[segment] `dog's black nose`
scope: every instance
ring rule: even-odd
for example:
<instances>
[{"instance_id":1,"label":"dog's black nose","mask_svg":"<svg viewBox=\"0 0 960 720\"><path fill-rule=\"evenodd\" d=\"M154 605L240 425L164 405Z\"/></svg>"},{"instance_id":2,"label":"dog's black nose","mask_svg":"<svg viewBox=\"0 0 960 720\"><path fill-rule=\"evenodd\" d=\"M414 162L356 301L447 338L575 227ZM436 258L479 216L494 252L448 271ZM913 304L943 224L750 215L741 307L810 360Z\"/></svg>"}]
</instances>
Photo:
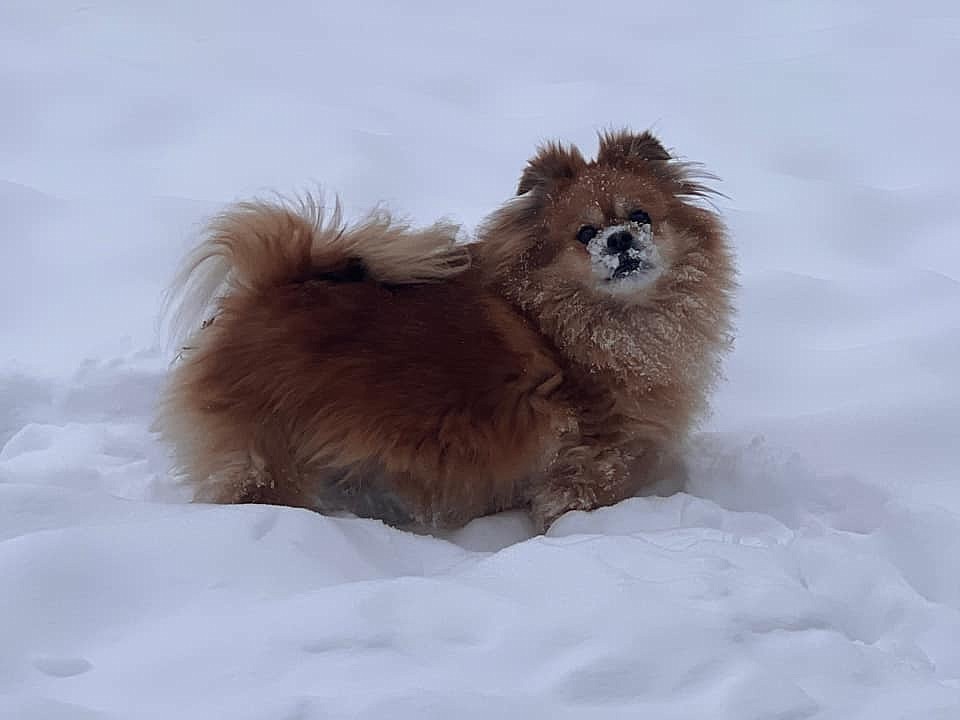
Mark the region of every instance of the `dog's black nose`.
<instances>
[{"instance_id":1,"label":"dog's black nose","mask_svg":"<svg viewBox=\"0 0 960 720\"><path fill-rule=\"evenodd\" d=\"M609 236L607 240L607 246L610 251L616 253L620 253L625 251L631 247L633 243L633 238L632 234L626 231L619 231Z\"/></svg>"}]
</instances>

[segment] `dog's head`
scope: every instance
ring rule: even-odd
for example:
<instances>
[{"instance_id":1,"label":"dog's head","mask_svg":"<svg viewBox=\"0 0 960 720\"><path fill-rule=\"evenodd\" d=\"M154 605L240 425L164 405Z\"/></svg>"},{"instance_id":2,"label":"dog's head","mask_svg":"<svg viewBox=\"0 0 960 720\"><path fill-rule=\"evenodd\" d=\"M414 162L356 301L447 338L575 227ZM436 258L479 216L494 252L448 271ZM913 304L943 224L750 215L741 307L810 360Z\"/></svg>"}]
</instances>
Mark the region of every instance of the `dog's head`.
<instances>
[{"instance_id":1,"label":"dog's head","mask_svg":"<svg viewBox=\"0 0 960 720\"><path fill-rule=\"evenodd\" d=\"M693 166L673 158L652 134L623 131L601 135L597 159L588 162L576 147L550 143L542 146L523 171L515 198L493 216L483 232L485 242L479 257L489 270L502 279L536 273L546 281L578 285L626 302L641 301L680 258L699 244L713 242L722 234L717 217L699 202L710 193Z\"/></svg>"}]
</instances>

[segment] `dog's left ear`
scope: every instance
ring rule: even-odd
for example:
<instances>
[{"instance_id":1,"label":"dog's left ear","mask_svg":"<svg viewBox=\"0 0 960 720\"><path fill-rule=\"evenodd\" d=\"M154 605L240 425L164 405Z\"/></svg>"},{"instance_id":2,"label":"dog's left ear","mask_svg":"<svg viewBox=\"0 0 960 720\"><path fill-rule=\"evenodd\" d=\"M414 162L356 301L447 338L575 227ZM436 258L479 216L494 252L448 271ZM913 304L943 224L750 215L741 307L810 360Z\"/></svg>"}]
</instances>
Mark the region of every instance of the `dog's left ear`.
<instances>
[{"instance_id":1,"label":"dog's left ear","mask_svg":"<svg viewBox=\"0 0 960 720\"><path fill-rule=\"evenodd\" d=\"M600 135L600 144L596 163L600 165L623 168L633 167L639 162L663 162L671 160L671 156L657 138L648 131L638 134L633 133L627 130L612 132L605 132Z\"/></svg>"},{"instance_id":2,"label":"dog's left ear","mask_svg":"<svg viewBox=\"0 0 960 720\"><path fill-rule=\"evenodd\" d=\"M586 161L576 146L565 146L554 142L550 142L540 147L536 155L528 161L527 165L523 172L517 188L517 195L521 195L535 188L542 188L546 193L572 181L586 165Z\"/></svg>"}]
</instances>

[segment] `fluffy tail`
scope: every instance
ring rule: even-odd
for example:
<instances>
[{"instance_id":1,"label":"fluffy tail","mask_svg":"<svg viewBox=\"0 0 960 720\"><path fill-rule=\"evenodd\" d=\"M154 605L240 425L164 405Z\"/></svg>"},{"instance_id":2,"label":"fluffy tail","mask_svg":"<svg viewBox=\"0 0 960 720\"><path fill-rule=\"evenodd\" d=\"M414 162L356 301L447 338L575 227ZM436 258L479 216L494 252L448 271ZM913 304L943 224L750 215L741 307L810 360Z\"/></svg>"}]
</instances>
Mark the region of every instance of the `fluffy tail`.
<instances>
[{"instance_id":1,"label":"fluffy tail","mask_svg":"<svg viewBox=\"0 0 960 720\"><path fill-rule=\"evenodd\" d=\"M178 346L216 312L217 298L244 290L254 291L327 273L356 271L357 267L374 280L392 284L438 281L461 273L470 265L470 254L464 246L456 244L457 225L441 223L419 230L393 220L387 212L378 210L351 227L344 223L339 199L329 213L317 199L306 197L292 201L253 201L236 204L215 218L208 226L205 240L187 257L168 292L164 316L168 317L172 339Z\"/></svg>"}]
</instances>

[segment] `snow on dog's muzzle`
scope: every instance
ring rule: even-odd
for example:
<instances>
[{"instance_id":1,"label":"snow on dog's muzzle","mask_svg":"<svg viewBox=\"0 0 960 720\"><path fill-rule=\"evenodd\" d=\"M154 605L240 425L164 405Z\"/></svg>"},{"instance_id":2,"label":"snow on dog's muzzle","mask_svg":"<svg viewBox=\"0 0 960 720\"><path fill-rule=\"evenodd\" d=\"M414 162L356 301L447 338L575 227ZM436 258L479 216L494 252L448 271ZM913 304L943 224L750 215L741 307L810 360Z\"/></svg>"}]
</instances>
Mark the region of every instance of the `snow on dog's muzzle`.
<instances>
[{"instance_id":1,"label":"snow on dog's muzzle","mask_svg":"<svg viewBox=\"0 0 960 720\"><path fill-rule=\"evenodd\" d=\"M652 226L648 223L626 223L605 228L586 245L589 253L594 274L604 289L617 292L633 290L650 284L660 275L661 259L653 238Z\"/></svg>"}]
</instances>

